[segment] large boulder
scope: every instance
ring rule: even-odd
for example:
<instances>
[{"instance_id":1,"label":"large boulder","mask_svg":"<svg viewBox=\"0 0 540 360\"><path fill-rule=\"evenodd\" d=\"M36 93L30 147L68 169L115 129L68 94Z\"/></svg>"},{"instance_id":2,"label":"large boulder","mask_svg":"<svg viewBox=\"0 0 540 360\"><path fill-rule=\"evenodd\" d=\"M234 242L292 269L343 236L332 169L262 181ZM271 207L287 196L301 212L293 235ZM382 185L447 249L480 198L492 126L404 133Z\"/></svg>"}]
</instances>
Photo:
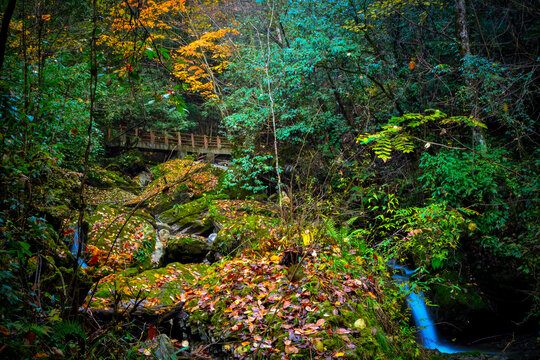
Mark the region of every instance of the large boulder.
<instances>
[{"instance_id":1,"label":"large boulder","mask_svg":"<svg viewBox=\"0 0 540 360\"><path fill-rule=\"evenodd\" d=\"M171 209L164 212L158 216L159 220L172 226L175 231L182 230L189 233L198 235L206 233L213 229L214 225L209 216L208 211L209 207L213 200L218 199L223 199L225 195L209 195L193 201L180 205L176 205Z\"/></svg>"},{"instance_id":2,"label":"large boulder","mask_svg":"<svg viewBox=\"0 0 540 360\"><path fill-rule=\"evenodd\" d=\"M164 265L174 262L185 263L199 263L203 261L211 248L210 243L203 237L195 235L180 234L176 236L171 236L167 239L164 252L161 258L161 264Z\"/></svg>"},{"instance_id":3,"label":"large boulder","mask_svg":"<svg viewBox=\"0 0 540 360\"><path fill-rule=\"evenodd\" d=\"M142 306L150 307L164 305L172 305L176 303L179 296L184 292L187 287L192 285L201 275L206 273L208 266L203 264L189 264L171 263L165 267L157 269L149 270L139 273L137 268L131 268L119 273L109 275L101 279L97 286L95 294L89 294L86 300L91 308L110 309L115 305L121 308L129 307L134 305L136 301Z\"/></svg>"},{"instance_id":4,"label":"large boulder","mask_svg":"<svg viewBox=\"0 0 540 360\"><path fill-rule=\"evenodd\" d=\"M220 229L224 227L224 225L236 219L252 215L259 215L267 217L275 217L278 215L276 210L267 204L258 201L250 200L238 200L218 199L214 199L209 206L209 216L216 227Z\"/></svg>"},{"instance_id":5,"label":"large boulder","mask_svg":"<svg viewBox=\"0 0 540 360\"><path fill-rule=\"evenodd\" d=\"M242 217L231 219L225 222L212 244L209 259L212 261L218 260L221 255L232 255L244 249L249 248L268 250L278 244L283 234L279 226L279 219L258 215L247 215Z\"/></svg>"},{"instance_id":6,"label":"large boulder","mask_svg":"<svg viewBox=\"0 0 540 360\"><path fill-rule=\"evenodd\" d=\"M87 219L90 225L87 243L87 264L94 267L98 273L103 274L133 266L149 267L151 255L155 248L156 232L151 223L152 217L144 211L140 210L134 212L129 208L114 206L100 205Z\"/></svg>"}]
</instances>

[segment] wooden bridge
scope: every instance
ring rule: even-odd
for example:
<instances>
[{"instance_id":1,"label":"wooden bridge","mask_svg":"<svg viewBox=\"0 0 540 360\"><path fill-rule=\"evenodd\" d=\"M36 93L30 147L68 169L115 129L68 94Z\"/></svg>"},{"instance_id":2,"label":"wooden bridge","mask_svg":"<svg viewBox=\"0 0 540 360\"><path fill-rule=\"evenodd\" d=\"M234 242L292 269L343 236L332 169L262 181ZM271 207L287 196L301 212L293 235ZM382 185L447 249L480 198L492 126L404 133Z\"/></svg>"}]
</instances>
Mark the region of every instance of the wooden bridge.
<instances>
[{"instance_id":1,"label":"wooden bridge","mask_svg":"<svg viewBox=\"0 0 540 360\"><path fill-rule=\"evenodd\" d=\"M226 154L231 154L231 143L218 136L199 135L190 133L155 131L146 131L142 129L119 128L117 129L108 129L107 136L107 145L120 147L127 146L134 146L142 150L155 150L176 151L180 154L192 153L213 155Z\"/></svg>"}]
</instances>

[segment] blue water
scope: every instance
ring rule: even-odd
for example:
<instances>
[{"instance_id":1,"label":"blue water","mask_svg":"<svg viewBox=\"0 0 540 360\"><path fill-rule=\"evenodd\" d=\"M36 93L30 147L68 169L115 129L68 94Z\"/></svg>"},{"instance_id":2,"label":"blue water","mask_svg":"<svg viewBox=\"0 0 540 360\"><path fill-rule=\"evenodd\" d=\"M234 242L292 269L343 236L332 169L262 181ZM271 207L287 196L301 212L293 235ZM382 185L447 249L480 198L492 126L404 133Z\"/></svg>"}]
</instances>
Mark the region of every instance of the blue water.
<instances>
[{"instance_id":1,"label":"blue water","mask_svg":"<svg viewBox=\"0 0 540 360\"><path fill-rule=\"evenodd\" d=\"M78 230L75 226L74 231L74 238L73 243L70 249L71 253L76 257L78 252L79 244L79 235ZM85 268L89 266L86 264L82 258L78 258L78 263L80 267ZM83 253L83 251L81 251L81 256Z\"/></svg>"},{"instance_id":2,"label":"blue water","mask_svg":"<svg viewBox=\"0 0 540 360\"><path fill-rule=\"evenodd\" d=\"M409 286L409 278L415 271L399 265L393 264L389 264L394 270L401 270L399 271L406 275L394 275L393 278L397 280L403 291L407 293L406 298L408 304L411 310L412 316L419 333L423 346L430 349L435 349L443 353L455 353L469 351L469 350L461 349L451 345L445 344L441 342L437 334L435 325L430 316L422 291L418 290L416 292L411 290Z\"/></svg>"}]
</instances>

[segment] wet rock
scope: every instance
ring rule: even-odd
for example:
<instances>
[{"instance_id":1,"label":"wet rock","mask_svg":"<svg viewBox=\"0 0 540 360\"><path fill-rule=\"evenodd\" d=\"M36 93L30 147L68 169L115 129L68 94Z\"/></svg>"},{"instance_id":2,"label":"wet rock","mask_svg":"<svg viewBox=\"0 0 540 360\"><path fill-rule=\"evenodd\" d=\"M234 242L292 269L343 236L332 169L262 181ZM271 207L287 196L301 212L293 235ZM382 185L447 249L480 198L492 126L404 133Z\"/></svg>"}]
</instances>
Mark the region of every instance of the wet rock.
<instances>
[{"instance_id":1,"label":"wet rock","mask_svg":"<svg viewBox=\"0 0 540 360\"><path fill-rule=\"evenodd\" d=\"M129 205L135 205L142 202L144 206L152 210L153 213L158 214L170 209L176 204L184 203L190 199L195 199L200 197L204 194L209 194L216 190L218 179L214 173L214 169L208 164L191 160L174 159L159 165L153 169L156 178L148 184L144 190L139 196L127 203Z\"/></svg>"},{"instance_id":2,"label":"wet rock","mask_svg":"<svg viewBox=\"0 0 540 360\"><path fill-rule=\"evenodd\" d=\"M176 359L175 351L174 346L171 340L167 335L163 334L159 334L155 340L157 345L152 351L153 357L157 360L172 360Z\"/></svg>"}]
</instances>

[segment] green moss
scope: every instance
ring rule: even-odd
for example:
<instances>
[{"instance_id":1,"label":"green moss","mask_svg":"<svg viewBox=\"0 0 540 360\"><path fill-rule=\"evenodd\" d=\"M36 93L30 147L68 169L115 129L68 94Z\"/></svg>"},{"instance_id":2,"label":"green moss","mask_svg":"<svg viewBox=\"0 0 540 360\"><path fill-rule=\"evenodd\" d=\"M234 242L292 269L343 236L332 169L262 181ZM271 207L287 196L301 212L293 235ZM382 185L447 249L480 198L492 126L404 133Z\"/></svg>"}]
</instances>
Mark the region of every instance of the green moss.
<instances>
[{"instance_id":1,"label":"green moss","mask_svg":"<svg viewBox=\"0 0 540 360\"><path fill-rule=\"evenodd\" d=\"M138 189L138 185L131 180L131 179L116 171L110 170L105 169L100 167L94 167L89 170L87 180L89 185L94 186L100 188L113 188L118 187L122 189L130 191L134 191Z\"/></svg>"},{"instance_id":2,"label":"green moss","mask_svg":"<svg viewBox=\"0 0 540 360\"><path fill-rule=\"evenodd\" d=\"M209 207L209 215L214 222L225 224L233 219L253 215L259 215L269 217L277 217L277 212L268 205L259 201L249 200L229 200L217 199L212 201Z\"/></svg>"},{"instance_id":3,"label":"green moss","mask_svg":"<svg viewBox=\"0 0 540 360\"><path fill-rule=\"evenodd\" d=\"M149 222L150 215L144 211L140 210L134 212L130 209L117 206L107 206L103 205L97 207L93 214L87 217L90 227L87 245L89 259L88 265L96 265L97 270L105 274L116 269L137 265L148 265L150 257L155 248L156 234L154 228ZM107 255L112 248L111 255Z\"/></svg>"},{"instance_id":4,"label":"green moss","mask_svg":"<svg viewBox=\"0 0 540 360\"><path fill-rule=\"evenodd\" d=\"M212 246L212 252L218 252L223 255L232 255L244 249L249 248L258 249L263 248L278 241L276 227L280 223L278 219L268 217L259 215L252 215L230 219L225 223L223 228L219 232Z\"/></svg>"},{"instance_id":5,"label":"green moss","mask_svg":"<svg viewBox=\"0 0 540 360\"><path fill-rule=\"evenodd\" d=\"M93 307L110 307L114 305L115 297L118 297L121 306L125 306L132 305L136 299L143 300L141 304L145 306L172 305L176 303L180 295L186 287L191 285L202 275L206 273L208 266L203 264L191 264L187 265L178 263L171 263L165 267L157 269L144 271L140 273L138 268L131 268L117 274L112 274L100 280L96 293L93 297L90 305Z\"/></svg>"},{"instance_id":6,"label":"green moss","mask_svg":"<svg viewBox=\"0 0 540 360\"><path fill-rule=\"evenodd\" d=\"M210 245L205 238L194 235L180 235L176 236L170 237L167 242L164 253L161 259L161 264L164 265L171 262L190 263L198 263L203 261L210 249Z\"/></svg>"},{"instance_id":7,"label":"green moss","mask_svg":"<svg viewBox=\"0 0 540 360\"><path fill-rule=\"evenodd\" d=\"M212 201L216 199L223 199L226 195L211 195L183 204L174 206L173 208L166 211L159 216L161 221L171 225L177 225L181 228L190 228L190 233L203 232L209 230L214 226L208 215L208 208Z\"/></svg>"}]
</instances>

